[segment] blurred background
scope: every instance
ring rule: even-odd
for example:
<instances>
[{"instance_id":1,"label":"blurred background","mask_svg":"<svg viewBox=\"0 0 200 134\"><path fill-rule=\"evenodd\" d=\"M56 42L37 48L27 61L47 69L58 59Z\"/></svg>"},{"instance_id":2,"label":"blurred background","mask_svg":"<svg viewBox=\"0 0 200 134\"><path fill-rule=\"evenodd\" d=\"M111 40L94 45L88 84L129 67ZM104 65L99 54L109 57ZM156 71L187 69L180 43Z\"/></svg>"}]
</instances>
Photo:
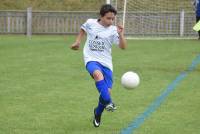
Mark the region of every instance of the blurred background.
<instances>
[{"instance_id":1,"label":"blurred background","mask_svg":"<svg viewBox=\"0 0 200 134\"><path fill-rule=\"evenodd\" d=\"M115 24L119 22L124 22L125 30L125 34L130 37L135 38L141 37L146 38L150 37L183 38L195 38L197 35L197 33L191 29L195 23L195 8L191 0L147 0L126 0L128 1L120 0L17 0L19 1L11 0L2 0L0 6L0 34L29 34L27 35L36 34L78 34L80 25L87 19L90 18L98 18L99 16L98 12L101 5L107 3L111 3L118 11Z\"/></svg>"}]
</instances>

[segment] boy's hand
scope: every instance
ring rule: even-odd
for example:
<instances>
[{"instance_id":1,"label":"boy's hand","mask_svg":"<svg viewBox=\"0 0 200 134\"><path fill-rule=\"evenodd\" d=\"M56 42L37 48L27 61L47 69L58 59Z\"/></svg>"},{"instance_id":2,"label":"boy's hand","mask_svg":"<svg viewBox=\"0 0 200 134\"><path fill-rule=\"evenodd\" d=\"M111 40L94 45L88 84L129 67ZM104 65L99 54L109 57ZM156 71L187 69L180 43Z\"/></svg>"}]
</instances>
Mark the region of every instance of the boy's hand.
<instances>
[{"instance_id":1,"label":"boy's hand","mask_svg":"<svg viewBox=\"0 0 200 134\"><path fill-rule=\"evenodd\" d=\"M124 30L123 26L121 25L117 25L117 30L118 34L123 34Z\"/></svg>"},{"instance_id":2,"label":"boy's hand","mask_svg":"<svg viewBox=\"0 0 200 134\"><path fill-rule=\"evenodd\" d=\"M80 46L80 43L74 42L76 43L72 44L70 48L73 50L79 50Z\"/></svg>"}]
</instances>

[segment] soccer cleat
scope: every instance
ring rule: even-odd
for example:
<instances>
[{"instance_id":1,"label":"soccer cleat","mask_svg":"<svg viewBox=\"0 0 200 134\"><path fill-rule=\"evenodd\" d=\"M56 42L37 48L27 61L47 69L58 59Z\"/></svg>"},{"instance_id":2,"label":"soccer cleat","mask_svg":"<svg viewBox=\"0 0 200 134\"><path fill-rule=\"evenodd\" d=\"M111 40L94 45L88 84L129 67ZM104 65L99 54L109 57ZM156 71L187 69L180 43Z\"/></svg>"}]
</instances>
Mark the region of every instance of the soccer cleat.
<instances>
[{"instance_id":1,"label":"soccer cleat","mask_svg":"<svg viewBox=\"0 0 200 134\"><path fill-rule=\"evenodd\" d=\"M104 108L108 111L114 112L117 108L114 103L110 103Z\"/></svg>"},{"instance_id":2,"label":"soccer cleat","mask_svg":"<svg viewBox=\"0 0 200 134\"><path fill-rule=\"evenodd\" d=\"M100 125L101 119L101 115L96 115L96 109L94 109L94 114L93 123L94 127L99 127Z\"/></svg>"}]
</instances>

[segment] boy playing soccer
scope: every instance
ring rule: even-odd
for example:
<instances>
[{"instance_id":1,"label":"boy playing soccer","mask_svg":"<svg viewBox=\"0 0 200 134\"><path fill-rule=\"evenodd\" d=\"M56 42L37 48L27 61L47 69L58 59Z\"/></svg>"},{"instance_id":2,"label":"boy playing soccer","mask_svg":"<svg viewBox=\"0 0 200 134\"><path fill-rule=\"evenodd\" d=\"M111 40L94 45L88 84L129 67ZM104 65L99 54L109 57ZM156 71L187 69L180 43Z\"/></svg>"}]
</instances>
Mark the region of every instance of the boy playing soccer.
<instances>
[{"instance_id":1,"label":"boy playing soccer","mask_svg":"<svg viewBox=\"0 0 200 134\"><path fill-rule=\"evenodd\" d=\"M117 108L116 107L112 101L110 92L112 88L113 80L113 75L112 73L113 69L111 52L112 44L115 44L119 46L119 48L124 49L126 48L126 41L124 37L124 30L122 26L121 25L115 26L112 25L116 16L117 12L115 8L109 4L106 4L101 7L100 12L100 18L98 19L88 19L81 27L80 31L74 44L71 45L71 49L75 50L79 50L81 40L85 34L86 32L87 36L87 39L83 50L84 58L85 65L87 70L94 80L95 82L96 87L100 95L99 98L98 106L94 109L94 115L93 124L95 127L99 127L100 125L101 120L101 116L105 108L108 111L113 111Z\"/></svg>"}]
</instances>

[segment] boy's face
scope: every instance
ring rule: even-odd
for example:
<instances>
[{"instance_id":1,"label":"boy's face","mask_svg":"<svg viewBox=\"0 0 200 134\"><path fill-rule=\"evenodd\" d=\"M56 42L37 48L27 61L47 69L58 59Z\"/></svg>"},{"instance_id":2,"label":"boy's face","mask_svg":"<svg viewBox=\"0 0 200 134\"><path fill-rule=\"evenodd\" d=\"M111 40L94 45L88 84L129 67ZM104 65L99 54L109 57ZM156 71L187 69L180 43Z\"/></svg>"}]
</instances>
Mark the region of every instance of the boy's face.
<instances>
[{"instance_id":1,"label":"boy's face","mask_svg":"<svg viewBox=\"0 0 200 134\"><path fill-rule=\"evenodd\" d=\"M115 18L115 14L113 12L110 12L106 13L103 17L102 15L101 20L104 25L105 26L109 26L113 24Z\"/></svg>"}]
</instances>

